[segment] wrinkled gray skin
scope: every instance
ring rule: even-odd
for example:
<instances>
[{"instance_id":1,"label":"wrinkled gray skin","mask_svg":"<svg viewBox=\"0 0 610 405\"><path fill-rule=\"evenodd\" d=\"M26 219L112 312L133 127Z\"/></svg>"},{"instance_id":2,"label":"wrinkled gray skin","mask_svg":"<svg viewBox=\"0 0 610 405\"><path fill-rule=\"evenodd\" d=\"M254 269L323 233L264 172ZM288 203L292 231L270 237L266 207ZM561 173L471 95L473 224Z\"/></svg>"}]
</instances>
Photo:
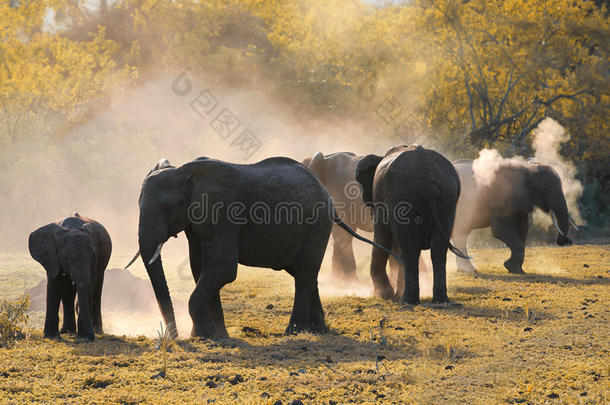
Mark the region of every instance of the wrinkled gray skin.
<instances>
[{"instance_id":1,"label":"wrinkled gray skin","mask_svg":"<svg viewBox=\"0 0 610 405\"><path fill-rule=\"evenodd\" d=\"M326 188L333 200L338 215L351 229L373 232L372 210L365 206L362 197L362 189L355 177L357 164L364 157L348 152L339 152L325 155L318 151L312 158L307 158L302 162L315 173ZM356 265L352 244L353 237L339 226L334 224L331 233L333 240L332 275L339 280L358 281Z\"/></svg>"},{"instance_id":2,"label":"wrinkled gray skin","mask_svg":"<svg viewBox=\"0 0 610 405\"><path fill-rule=\"evenodd\" d=\"M559 246L571 243L568 237L570 219L559 176L551 166L530 162L524 163L506 162L501 165L490 183L474 181L473 160L462 159L454 162L463 189L458 202L455 223L453 229L452 239L457 248L467 253L467 242L470 232L475 229L490 227L494 237L504 242L511 249L511 257L503 263L510 273L523 274L524 251L528 229L528 216L535 206L548 213L552 212L556 215L558 226L563 235L558 233L556 242ZM470 260L457 257L455 262L459 271L470 273L476 271Z\"/></svg>"},{"instance_id":3,"label":"wrinkled gray skin","mask_svg":"<svg viewBox=\"0 0 610 405\"><path fill-rule=\"evenodd\" d=\"M29 235L29 249L31 256L43 266L47 273L47 288L44 336L48 338L57 338L61 332L77 332L77 337L94 341L94 333L103 334L101 311L101 295L105 270L111 254L112 246L110 236L104 227L95 221L75 213L60 221L43 226ZM60 300L63 306L64 315L62 328L58 331L59 323L58 315ZM78 331L75 317L75 297L78 293Z\"/></svg>"},{"instance_id":4,"label":"wrinkled gray skin","mask_svg":"<svg viewBox=\"0 0 610 405\"><path fill-rule=\"evenodd\" d=\"M444 303L449 302L446 283L446 256L448 247L455 251L450 244L448 238L452 230L456 206L460 191L460 184L458 176L452 164L437 152L416 145L392 147L385 156L367 155L357 165L356 178L363 188L363 197L366 204L374 204L374 238L376 243L398 252L405 265L405 271L398 271L398 285L396 294L391 286L386 273L387 254L377 249L373 249L370 271L374 286L375 294L385 299L393 298L410 304L418 304L420 299L419 282L419 262L421 250L430 249L433 267L433 302ZM401 216L396 215L398 205L409 203L407 210ZM381 207L385 207L388 214L383 218Z\"/></svg>"},{"instance_id":5,"label":"wrinkled gray skin","mask_svg":"<svg viewBox=\"0 0 610 405\"><path fill-rule=\"evenodd\" d=\"M291 159L275 157L250 165L233 164L203 157L177 168L162 159L144 181L140 196L139 242L140 252L151 281L164 320L173 335L177 336L174 312L160 256L151 262L158 247L170 237L184 231L188 239L191 270L196 286L189 300L189 312L193 321L192 337L228 337L220 297L220 288L236 279L238 263L250 266L271 268L277 270L285 269L295 280L295 295L293 308L286 334L304 330L325 331L326 327L318 289L317 278L335 216L329 194L316 176L301 164ZM289 204L302 206L302 220L287 221L285 213L279 220L255 222L247 215L255 204L263 203L270 208L273 216L279 206ZM230 220L230 215L241 215L234 212L230 214L230 204L236 202L243 204L246 221Z\"/></svg>"}]
</instances>

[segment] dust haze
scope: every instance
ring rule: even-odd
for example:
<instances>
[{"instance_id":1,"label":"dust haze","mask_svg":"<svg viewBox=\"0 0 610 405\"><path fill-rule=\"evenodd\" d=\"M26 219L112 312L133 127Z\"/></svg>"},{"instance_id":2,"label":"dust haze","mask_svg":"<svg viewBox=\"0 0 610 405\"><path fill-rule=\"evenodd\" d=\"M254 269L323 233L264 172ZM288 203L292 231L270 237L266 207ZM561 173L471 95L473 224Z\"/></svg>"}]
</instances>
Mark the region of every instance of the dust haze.
<instances>
[{"instance_id":1,"label":"dust haze","mask_svg":"<svg viewBox=\"0 0 610 405\"><path fill-rule=\"evenodd\" d=\"M578 224L583 222L578 206L578 200L582 194L583 190L582 184L576 178L576 169L572 163L565 160L558 151L562 143L569 141L569 135L561 125L551 118L545 118L534 131L532 146L535 152L532 158L539 163L552 166L557 172L561 180L563 192L565 197L569 212ZM473 170L476 184L487 185L494 181L497 169L503 164L524 165L528 164L525 158L518 156L508 158L504 157L495 149L484 149L479 152L479 157L473 161ZM553 223L549 215L536 208L533 214L533 223L547 227Z\"/></svg>"},{"instance_id":2,"label":"dust haze","mask_svg":"<svg viewBox=\"0 0 610 405\"><path fill-rule=\"evenodd\" d=\"M329 152L347 150L357 153L382 153L391 145L390 140L379 142L374 131L367 130L367 126L352 119L332 122L289 109L271 99L262 88L241 90L220 86L212 79L187 75L193 86L187 95L176 94L172 86L180 72L176 72L115 96L106 110L98 112L96 117L71 131L61 140L26 134L0 153L3 169L0 183L2 190L0 197L0 234L1 252L27 254L27 241L30 232L48 223L70 215L75 211L98 221L106 227L112 238L113 252L109 268L125 265L130 255L137 251L138 197L143 178L160 158L167 158L174 165L179 166L200 156L206 156L236 163L251 163L273 156L288 156L300 161L318 151ZM107 332L119 334L147 334L153 336L161 317L155 301L146 309L133 314L126 312L104 313ZM211 123L226 108L242 123L226 140L212 128ZM233 144L240 132L247 129L261 142L260 148L246 159L238 144ZM166 242L163 252L164 257L177 256L182 259L189 254L184 236ZM185 305L178 304L175 309L181 335L190 332L190 319ZM209 115L195 109L203 91L217 100L217 107ZM106 282L103 302L119 300L125 291L111 292ZM138 260L132 270L141 277L147 278L142 263ZM369 295L368 289L357 289L357 295ZM165 270L168 275L177 269L169 267ZM192 278L180 281L192 285ZM41 267L40 278L46 277Z\"/></svg>"},{"instance_id":3,"label":"dust haze","mask_svg":"<svg viewBox=\"0 0 610 405\"><path fill-rule=\"evenodd\" d=\"M390 139L379 140L374 125L352 118L331 121L304 112L292 110L269 96L262 85L257 88L239 89L225 87L210 78L185 74L192 85L187 95L176 91L176 79L180 71L149 82L135 89L116 94L106 110L98 112L96 117L73 130L61 139L48 139L42 136L23 136L0 154L4 167L1 180L0 242L4 253L13 252L27 254L27 238L32 230L77 211L100 222L108 229L113 241L113 257L110 263L116 267L124 265L130 255L137 251L138 197L142 180L157 161L164 156L176 167L201 155L237 163L251 163L273 156L289 156L299 161L318 152L350 151L359 154L375 153L382 154L395 143ZM544 163L554 164L561 176L569 203L574 204L582 189L573 179L574 167L562 161L557 151L558 144L566 139L565 131L555 123L547 120L537 129L536 158ZM125 312L104 312L107 332L118 334L146 334L154 337L161 317L155 301L147 309L136 313ZM361 262L361 284L341 286L321 273L320 290L323 296L353 295L370 296L373 289L367 274L371 247L355 241L356 260ZM241 123L235 132L224 138L212 128L214 119L226 109ZM504 160L497 151L483 150L475 163L478 173L493 173L487 169ZM236 141L241 132L247 128L262 144L250 157ZM188 252L184 236L168 242L163 251L164 255L186 257ZM176 315L182 337L188 334L191 323L186 307L182 302L176 305ZM420 286L423 298L431 295L431 273L422 271ZM201 109L202 94L215 100L217 106L208 114ZM104 288L104 301L119 299L125 291ZM138 261L135 267L140 277L146 278L142 264ZM330 262L331 241L324 262L327 268ZM144 295L150 297L151 286ZM181 281L192 285L192 279ZM448 267L453 266L453 260L448 260ZM174 268L168 267L166 273L173 272Z\"/></svg>"},{"instance_id":4,"label":"dust haze","mask_svg":"<svg viewBox=\"0 0 610 405\"><path fill-rule=\"evenodd\" d=\"M348 149L357 153L382 152L391 144L374 140L376 135L357 122L351 120L328 122L290 110L270 99L262 89L239 90L224 88L203 77L187 76L192 82L192 90L185 96L177 95L171 87L176 76L165 76L113 98L107 111L99 112L96 118L78 127L60 140L25 135L0 154L5 167L2 173L0 203L3 209L0 215L0 240L3 251L24 252L27 248L27 237L32 230L76 211L101 222L111 234L114 253L131 253L137 250L138 199L141 183L148 172L159 159L165 157L174 165L179 166L200 156L206 156L236 163L251 163L273 156L288 156L300 161L318 151L328 152ZM209 124L225 109L229 110L242 124L224 140ZM261 142L260 148L246 159L238 144L231 145L246 128ZM203 90L212 94L219 104L210 114L201 116L192 106Z\"/></svg>"}]
</instances>

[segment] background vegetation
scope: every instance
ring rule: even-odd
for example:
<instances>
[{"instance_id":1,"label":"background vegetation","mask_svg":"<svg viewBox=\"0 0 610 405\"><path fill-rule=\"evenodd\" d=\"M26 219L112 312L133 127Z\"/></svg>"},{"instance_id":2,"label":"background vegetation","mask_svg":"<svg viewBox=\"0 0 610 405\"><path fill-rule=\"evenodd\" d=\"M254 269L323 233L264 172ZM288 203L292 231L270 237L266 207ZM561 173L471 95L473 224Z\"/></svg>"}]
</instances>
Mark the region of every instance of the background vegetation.
<instances>
[{"instance_id":1,"label":"background vegetation","mask_svg":"<svg viewBox=\"0 0 610 405\"><path fill-rule=\"evenodd\" d=\"M0 147L8 151L24 138L60 142L70 131L104 112L111 96L120 95L160 75L182 71L212 75L230 87L243 88L265 83L267 92L302 115L331 120L347 116L364 123L374 123L378 137L398 137L406 143L434 139L446 152L462 157L474 157L481 147L495 147L505 155L531 155L531 132L548 115L568 129L572 139L562 146L562 154L579 168L579 178L586 184L581 208L587 222L603 227L607 222L610 185L607 161L610 150L608 131L610 22L604 2L555 0L465 0L417 0L380 5L356 0L270 0L201 0L99 0L1 0L0 5ZM3 158L0 169L12 163Z\"/></svg>"}]
</instances>

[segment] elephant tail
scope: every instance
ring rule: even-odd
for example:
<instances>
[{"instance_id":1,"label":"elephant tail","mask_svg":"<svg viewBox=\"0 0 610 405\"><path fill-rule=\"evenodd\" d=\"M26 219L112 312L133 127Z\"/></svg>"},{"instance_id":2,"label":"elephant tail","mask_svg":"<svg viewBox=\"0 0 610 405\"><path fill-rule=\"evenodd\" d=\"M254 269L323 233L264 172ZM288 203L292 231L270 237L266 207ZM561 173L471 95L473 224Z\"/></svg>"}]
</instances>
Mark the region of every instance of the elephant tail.
<instances>
[{"instance_id":1,"label":"elephant tail","mask_svg":"<svg viewBox=\"0 0 610 405\"><path fill-rule=\"evenodd\" d=\"M338 217L336 211L333 220L336 224L345 230L351 235L357 239L367 243L391 255L404 267L404 264L400 257L396 254L390 250L362 236L358 234Z\"/></svg>"},{"instance_id":2,"label":"elephant tail","mask_svg":"<svg viewBox=\"0 0 610 405\"><path fill-rule=\"evenodd\" d=\"M429 196L429 201L430 207L434 221L438 227L440 231L441 235L448 244L448 249L452 252L457 256L464 259L470 260L472 257L467 255L451 244L450 239L447 235L446 230L442 228L435 197L439 193L436 189L437 193L431 193Z\"/></svg>"}]
</instances>

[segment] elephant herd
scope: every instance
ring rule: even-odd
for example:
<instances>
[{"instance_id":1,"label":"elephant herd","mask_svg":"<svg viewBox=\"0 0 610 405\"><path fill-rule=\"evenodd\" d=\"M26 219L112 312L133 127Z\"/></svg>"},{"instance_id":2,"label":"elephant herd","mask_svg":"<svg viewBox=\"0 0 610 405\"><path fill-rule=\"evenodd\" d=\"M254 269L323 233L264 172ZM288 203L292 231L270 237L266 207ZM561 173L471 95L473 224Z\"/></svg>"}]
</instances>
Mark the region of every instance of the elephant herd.
<instances>
[{"instance_id":1,"label":"elephant herd","mask_svg":"<svg viewBox=\"0 0 610 405\"><path fill-rule=\"evenodd\" d=\"M391 148L384 156L373 155L359 156L347 152L325 155L318 153L300 163L289 158L273 157L254 164L235 164L204 157L174 168L166 159L160 160L146 176L139 195L138 252L126 267L141 256L150 279L164 321L173 337L177 336L174 311L161 259L162 246L170 238L184 231L188 241L190 266L196 286L187 304L193 323L191 335L195 337L228 337L220 296L221 287L235 280L238 264L287 271L295 280L294 302L286 334L307 330L321 332L327 329L318 288L318 275L330 234L333 238L332 273L343 280L357 280L356 267L351 241L355 237L373 245L370 272L376 296L411 304L419 303L419 259L421 250L430 249L433 269L433 302L448 303L446 272L447 249L456 255L458 271L475 272L467 252L467 239L471 230L491 226L492 233L512 250L505 266L511 273L521 273L528 225L528 214L534 206L551 213L558 230L557 244L569 244L568 230L571 223L559 177L552 167L530 162L521 164L507 163L498 168L493 179L483 184L474 177L472 160L462 159L452 163L436 151L412 145ZM78 338L90 340L103 333L100 303L104 274L112 249L110 237L101 224L76 213L64 219L44 226L29 234L30 255L47 271L47 294L44 336L54 338L65 332L76 332ZM374 242L358 235L355 230L374 231ZM63 325L60 331L58 314L60 301L64 309ZM392 284L385 270L390 257ZM74 302L78 298L78 322L75 321Z\"/></svg>"}]
</instances>

